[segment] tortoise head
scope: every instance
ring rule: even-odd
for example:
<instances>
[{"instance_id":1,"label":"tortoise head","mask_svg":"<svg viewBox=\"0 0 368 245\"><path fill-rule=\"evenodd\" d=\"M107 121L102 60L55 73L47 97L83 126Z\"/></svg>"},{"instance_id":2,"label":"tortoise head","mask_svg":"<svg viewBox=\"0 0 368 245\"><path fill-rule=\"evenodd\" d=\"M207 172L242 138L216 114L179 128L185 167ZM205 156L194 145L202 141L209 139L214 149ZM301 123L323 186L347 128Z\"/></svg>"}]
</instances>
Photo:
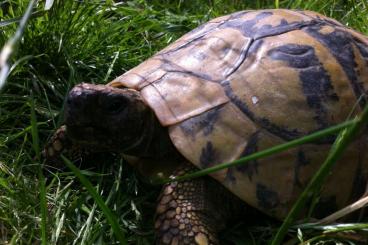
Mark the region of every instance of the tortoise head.
<instances>
[{"instance_id":1,"label":"tortoise head","mask_svg":"<svg viewBox=\"0 0 368 245\"><path fill-rule=\"evenodd\" d=\"M68 136L71 140L87 148L104 151L125 152L134 147L142 143L143 140L147 138L145 134L149 134L149 128L153 114L149 107L146 105L138 91L132 89L122 88L117 88L105 85L95 85L86 83L82 83L74 87L69 93L66 101L65 110L65 123L67 128Z\"/></svg>"}]
</instances>

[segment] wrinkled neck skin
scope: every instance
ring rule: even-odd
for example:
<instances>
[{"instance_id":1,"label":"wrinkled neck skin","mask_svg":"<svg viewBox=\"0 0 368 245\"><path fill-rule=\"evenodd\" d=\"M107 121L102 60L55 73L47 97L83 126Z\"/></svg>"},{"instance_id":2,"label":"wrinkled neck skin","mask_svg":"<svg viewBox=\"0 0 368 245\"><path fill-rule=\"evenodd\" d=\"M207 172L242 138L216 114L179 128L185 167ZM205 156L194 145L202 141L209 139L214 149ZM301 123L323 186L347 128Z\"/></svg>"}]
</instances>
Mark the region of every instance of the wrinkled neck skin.
<instances>
[{"instance_id":1,"label":"wrinkled neck skin","mask_svg":"<svg viewBox=\"0 0 368 245\"><path fill-rule=\"evenodd\" d=\"M162 180L169 178L179 166L183 164L185 161L184 157L177 151L170 138L166 127L162 127L152 111L150 118L146 120L145 129L138 141L127 150L122 153L124 157L140 174L145 182L152 184L160 184Z\"/></svg>"},{"instance_id":2,"label":"wrinkled neck skin","mask_svg":"<svg viewBox=\"0 0 368 245\"><path fill-rule=\"evenodd\" d=\"M124 154L133 156L141 158L160 159L171 157L175 157L180 155L177 151L172 143L168 133L168 129L160 124L153 112L150 112L145 121L145 124L143 128L142 133L135 143L134 143L122 152Z\"/></svg>"},{"instance_id":3,"label":"wrinkled neck skin","mask_svg":"<svg viewBox=\"0 0 368 245\"><path fill-rule=\"evenodd\" d=\"M158 120L153 113L145 120L145 125L140 138L127 149L122 152L123 158L138 171L141 176L143 181L150 184L160 184L162 180L169 178L176 169L183 163L184 159L174 146L169 136L167 127L162 127Z\"/></svg>"}]
</instances>

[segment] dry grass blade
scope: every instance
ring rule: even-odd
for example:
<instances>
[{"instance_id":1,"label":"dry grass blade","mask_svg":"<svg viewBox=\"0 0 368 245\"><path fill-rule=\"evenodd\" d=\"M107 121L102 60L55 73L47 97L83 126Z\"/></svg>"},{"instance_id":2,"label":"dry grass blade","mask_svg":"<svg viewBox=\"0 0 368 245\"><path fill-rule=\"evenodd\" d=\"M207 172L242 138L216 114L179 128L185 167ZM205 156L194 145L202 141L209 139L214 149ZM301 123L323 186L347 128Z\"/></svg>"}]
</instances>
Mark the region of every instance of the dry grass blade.
<instances>
[{"instance_id":1,"label":"dry grass blade","mask_svg":"<svg viewBox=\"0 0 368 245\"><path fill-rule=\"evenodd\" d=\"M351 213L367 206L368 204L368 196L365 196L363 197L357 201L346 207L326 217L317 222L316 224L320 224L320 225L333 223L334 222L339 219L346 216Z\"/></svg>"},{"instance_id":2,"label":"dry grass blade","mask_svg":"<svg viewBox=\"0 0 368 245\"><path fill-rule=\"evenodd\" d=\"M8 61L10 57L14 50L15 46L18 42L22 36L23 33L27 22L31 15L33 7L37 2L37 0L31 0L29 4L28 5L27 9L21 20L18 28L15 33L13 37L9 39L7 43L4 46L0 54L0 92L1 90L5 84L10 69Z\"/></svg>"}]
</instances>

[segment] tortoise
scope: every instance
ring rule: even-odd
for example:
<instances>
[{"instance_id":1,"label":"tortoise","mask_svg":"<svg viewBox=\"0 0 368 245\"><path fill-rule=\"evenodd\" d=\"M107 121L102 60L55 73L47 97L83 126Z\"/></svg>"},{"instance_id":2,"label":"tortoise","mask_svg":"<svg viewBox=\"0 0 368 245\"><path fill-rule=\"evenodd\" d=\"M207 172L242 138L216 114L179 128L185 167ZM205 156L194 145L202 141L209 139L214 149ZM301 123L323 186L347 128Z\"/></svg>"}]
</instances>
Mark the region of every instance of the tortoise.
<instances>
[{"instance_id":1,"label":"tortoise","mask_svg":"<svg viewBox=\"0 0 368 245\"><path fill-rule=\"evenodd\" d=\"M344 121L350 116L358 115L366 104L368 81L368 38L332 19L311 11L277 9L273 10L242 11L214 19L196 28L150 58L106 85L98 85L83 83L75 86L68 94L65 107L65 125L56 132L45 148L46 157L50 160L72 146L122 153L129 161L144 173L154 176L182 175L194 169L200 169L231 161L278 144L298 138ZM336 136L331 136L271 156L217 172L205 177L165 184L158 200L155 223L158 244L219 244L218 233L223 227L225 221L239 214L241 202L281 221L286 216L296 199L325 158ZM320 218L356 200L364 193L368 175L367 132L363 131L350 145L335 166L320 191L319 202L312 217Z\"/></svg>"}]
</instances>

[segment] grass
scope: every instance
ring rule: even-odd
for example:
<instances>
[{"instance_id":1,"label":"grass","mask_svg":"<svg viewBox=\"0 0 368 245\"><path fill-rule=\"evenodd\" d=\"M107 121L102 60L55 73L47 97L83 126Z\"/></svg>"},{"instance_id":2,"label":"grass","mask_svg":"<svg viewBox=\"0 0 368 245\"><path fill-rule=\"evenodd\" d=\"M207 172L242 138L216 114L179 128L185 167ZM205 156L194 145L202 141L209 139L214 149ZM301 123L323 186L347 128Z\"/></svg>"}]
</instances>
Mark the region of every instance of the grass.
<instances>
[{"instance_id":1,"label":"grass","mask_svg":"<svg viewBox=\"0 0 368 245\"><path fill-rule=\"evenodd\" d=\"M115 244L119 243L138 244L153 244L153 216L155 199L160 188L141 181L131 168L116 156L101 157L93 162L97 167L80 170L80 174L88 179L96 193L92 191L88 184L80 184L75 170L63 169L59 171L53 166L45 165L40 158L40 150L51 134L63 122L62 111L65 94L74 85L81 82L105 83L141 62L185 33L211 18L243 9L273 8L277 6L284 8L310 9L332 17L353 28L368 34L368 10L366 1L325 0L265 1L215 0L209 1L147 1L139 0L120 3L92 1L67 1L54 1L52 9L45 11L43 2L38 3L9 61L10 76L0 94L0 244L29 244L33 243L54 244ZM351 235L335 231L347 228L340 225L328 226L303 224L289 229L288 244L330 244L334 242L357 243ZM280 224L267 220L246 228L243 223L236 224L221 235L225 240L234 244L263 244L274 236ZM4 46L7 41L12 38L28 5L28 1L6 0L0 3L0 47ZM349 229L364 235L368 225L350 224ZM124 232L124 237L116 236L112 218Z\"/></svg>"}]
</instances>

